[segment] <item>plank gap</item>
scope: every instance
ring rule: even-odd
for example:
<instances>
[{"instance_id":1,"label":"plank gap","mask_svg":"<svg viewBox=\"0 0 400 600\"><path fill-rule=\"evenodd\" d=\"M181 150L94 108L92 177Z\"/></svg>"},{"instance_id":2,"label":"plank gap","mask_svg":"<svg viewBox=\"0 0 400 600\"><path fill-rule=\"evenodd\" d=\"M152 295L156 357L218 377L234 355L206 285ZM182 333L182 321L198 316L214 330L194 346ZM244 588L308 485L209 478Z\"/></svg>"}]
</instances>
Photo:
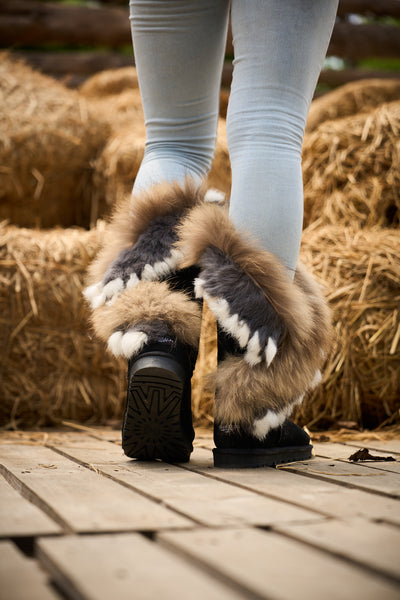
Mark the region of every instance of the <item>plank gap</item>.
<instances>
[{"instance_id":1,"label":"plank gap","mask_svg":"<svg viewBox=\"0 0 400 600\"><path fill-rule=\"evenodd\" d=\"M368 564L347 554L327 548L322 544L303 539L300 535L296 535L295 532L292 533L286 530L280 530L279 525L274 528L274 532L279 535L288 539L298 542L307 547L312 548L337 559L346 564L350 564L365 571L366 573L373 574L390 582L398 586L400 582L400 573L398 576L394 576L393 574L378 568L368 562Z\"/></svg>"},{"instance_id":2,"label":"plank gap","mask_svg":"<svg viewBox=\"0 0 400 600\"><path fill-rule=\"evenodd\" d=\"M64 533L72 533L73 531L69 524L48 504L34 492L31 490L19 479L3 465L0 463L0 472L8 483L27 500L41 510L61 527Z\"/></svg>"},{"instance_id":3,"label":"plank gap","mask_svg":"<svg viewBox=\"0 0 400 600\"><path fill-rule=\"evenodd\" d=\"M76 457L69 453L64 451L58 447L47 444L48 448L64 457L69 459L77 464L97 473L105 478L114 482L129 490L134 492L170 510L179 516L193 522L192 524L204 526L204 524L199 520L176 508L171 504L161 499L156 496L146 492L141 489L102 470L101 463L91 467L90 464ZM181 466L177 465L173 464L173 466Z\"/></svg>"}]
</instances>

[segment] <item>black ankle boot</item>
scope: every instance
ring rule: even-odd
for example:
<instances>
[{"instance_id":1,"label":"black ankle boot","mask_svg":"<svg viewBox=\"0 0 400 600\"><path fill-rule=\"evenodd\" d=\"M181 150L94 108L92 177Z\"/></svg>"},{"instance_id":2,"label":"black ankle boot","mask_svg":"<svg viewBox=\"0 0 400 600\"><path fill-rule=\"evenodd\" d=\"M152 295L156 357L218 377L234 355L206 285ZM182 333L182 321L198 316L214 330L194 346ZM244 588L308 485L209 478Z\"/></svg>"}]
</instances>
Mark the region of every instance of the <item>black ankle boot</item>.
<instances>
[{"instance_id":1,"label":"black ankle boot","mask_svg":"<svg viewBox=\"0 0 400 600\"><path fill-rule=\"evenodd\" d=\"M265 438L261 440L245 431L240 427L219 425L219 423L214 423L214 442L216 447L213 451L215 466L221 468L251 468L275 465L294 461L311 459L312 455L312 448L308 434L301 428L287 418L283 424L269 431ZM218 327L218 362L225 360L228 355L239 355L243 352L235 339Z\"/></svg>"},{"instance_id":2,"label":"black ankle boot","mask_svg":"<svg viewBox=\"0 0 400 600\"><path fill-rule=\"evenodd\" d=\"M167 462L187 462L193 449L194 430L192 424L191 401L191 378L196 358L195 353L190 347L179 343L170 338L165 338L144 347L141 353L128 361L128 382L127 401L122 429L122 446L126 456L143 460L161 459Z\"/></svg>"},{"instance_id":3,"label":"black ankle boot","mask_svg":"<svg viewBox=\"0 0 400 600\"><path fill-rule=\"evenodd\" d=\"M214 424L214 442L217 447L213 449L214 465L220 468L250 468L272 466L293 461L306 460L312 458L312 448L308 434L302 429L287 418L282 425L269 431L265 438L261 440L236 427Z\"/></svg>"}]
</instances>

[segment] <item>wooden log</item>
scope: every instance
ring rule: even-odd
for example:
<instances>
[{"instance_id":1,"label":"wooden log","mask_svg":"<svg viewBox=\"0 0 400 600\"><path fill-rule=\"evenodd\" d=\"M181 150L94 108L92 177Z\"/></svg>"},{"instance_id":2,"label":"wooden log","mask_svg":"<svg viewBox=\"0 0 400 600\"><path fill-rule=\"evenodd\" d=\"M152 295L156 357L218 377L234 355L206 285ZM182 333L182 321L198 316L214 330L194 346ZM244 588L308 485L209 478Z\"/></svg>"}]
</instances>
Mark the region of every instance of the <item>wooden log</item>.
<instances>
[{"instance_id":1,"label":"wooden log","mask_svg":"<svg viewBox=\"0 0 400 600\"><path fill-rule=\"evenodd\" d=\"M0 37L2 45L24 45L50 43L83 44L88 45L102 45L117 47L131 43L131 35L127 8L117 7L77 6L44 2L40 2L33 0L0 0Z\"/></svg>"},{"instance_id":2,"label":"wooden log","mask_svg":"<svg viewBox=\"0 0 400 600\"><path fill-rule=\"evenodd\" d=\"M21 58L33 67L47 74L57 77L59 77L71 74L78 75L91 75L100 71L120 68L130 66L134 66L133 56L128 56L114 52L78 51L60 52L26 51L28 52L13 52L14 57Z\"/></svg>"},{"instance_id":3,"label":"wooden log","mask_svg":"<svg viewBox=\"0 0 400 600\"><path fill-rule=\"evenodd\" d=\"M319 79L319 83L329 85L327 86L336 87L354 81L365 79L395 79L400 78L400 72L396 71L374 71L358 69L348 69L340 70L326 69L321 72Z\"/></svg>"},{"instance_id":4,"label":"wooden log","mask_svg":"<svg viewBox=\"0 0 400 600\"><path fill-rule=\"evenodd\" d=\"M400 0L340 0L338 8L338 16L344 16L350 14L385 16L400 17Z\"/></svg>"},{"instance_id":5,"label":"wooden log","mask_svg":"<svg viewBox=\"0 0 400 600\"><path fill-rule=\"evenodd\" d=\"M400 29L394 26L373 24L369 25L354 25L350 23L337 23L334 28L328 50L327 55L342 57L353 60L358 60L373 57L387 58L400 56Z\"/></svg>"}]
</instances>

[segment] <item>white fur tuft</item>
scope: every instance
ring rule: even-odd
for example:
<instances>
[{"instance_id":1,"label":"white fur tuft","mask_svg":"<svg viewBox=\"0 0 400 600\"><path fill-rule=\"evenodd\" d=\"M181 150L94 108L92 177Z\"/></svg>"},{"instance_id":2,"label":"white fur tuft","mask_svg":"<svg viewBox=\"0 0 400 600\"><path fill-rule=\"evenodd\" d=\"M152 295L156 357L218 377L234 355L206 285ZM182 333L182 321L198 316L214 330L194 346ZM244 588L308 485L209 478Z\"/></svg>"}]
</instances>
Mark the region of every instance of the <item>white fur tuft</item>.
<instances>
[{"instance_id":1,"label":"white fur tuft","mask_svg":"<svg viewBox=\"0 0 400 600\"><path fill-rule=\"evenodd\" d=\"M127 331L122 337L121 342L121 352L124 357L128 359L129 358L140 352L140 351L148 340L148 336L144 333L140 331L132 330Z\"/></svg>"},{"instance_id":2,"label":"white fur tuft","mask_svg":"<svg viewBox=\"0 0 400 600\"><path fill-rule=\"evenodd\" d=\"M130 289L138 285L139 281L140 281L136 273L131 273L131 274L127 283L126 288L129 289Z\"/></svg>"},{"instance_id":3,"label":"white fur tuft","mask_svg":"<svg viewBox=\"0 0 400 600\"><path fill-rule=\"evenodd\" d=\"M316 388L319 383L320 383L322 379L322 375L320 370L317 370L312 381L310 385L311 390L312 389Z\"/></svg>"},{"instance_id":4,"label":"white fur tuft","mask_svg":"<svg viewBox=\"0 0 400 600\"><path fill-rule=\"evenodd\" d=\"M101 292L102 288L102 283L100 282L98 283L90 286L83 290L83 294L86 299L87 300L91 303L94 298L98 296Z\"/></svg>"},{"instance_id":5,"label":"white fur tuft","mask_svg":"<svg viewBox=\"0 0 400 600\"><path fill-rule=\"evenodd\" d=\"M109 337L108 342L108 348L112 353L114 356L118 357L122 355L121 342L123 335L122 331L116 331Z\"/></svg>"},{"instance_id":6,"label":"white fur tuft","mask_svg":"<svg viewBox=\"0 0 400 600\"><path fill-rule=\"evenodd\" d=\"M255 419L253 426L253 435L258 439L262 441L266 436L270 430L279 427L283 423L286 418L286 411L284 411L277 413L270 410L260 419Z\"/></svg>"},{"instance_id":7,"label":"white fur tuft","mask_svg":"<svg viewBox=\"0 0 400 600\"><path fill-rule=\"evenodd\" d=\"M270 338L269 336L267 345L265 351L266 362L268 367L269 367L277 352L277 346L275 341L271 336Z\"/></svg>"},{"instance_id":8,"label":"white fur tuft","mask_svg":"<svg viewBox=\"0 0 400 600\"><path fill-rule=\"evenodd\" d=\"M257 364L262 360L260 355L261 353L261 349L258 331L256 331L250 339L247 346L247 350L244 358L251 366L255 366Z\"/></svg>"},{"instance_id":9,"label":"white fur tuft","mask_svg":"<svg viewBox=\"0 0 400 600\"><path fill-rule=\"evenodd\" d=\"M204 280L200 278L196 278L194 281L194 287L195 295L197 299L203 298L205 280Z\"/></svg>"},{"instance_id":10,"label":"white fur tuft","mask_svg":"<svg viewBox=\"0 0 400 600\"><path fill-rule=\"evenodd\" d=\"M149 281L154 281L158 279L158 276L153 266L149 264L146 264L143 269L141 275L141 279Z\"/></svg>"},{"instance_id":11,"label":"white fur tuft","mask_svg":"<svg viewBox=\"0 0 400 600\"><path fill-rule=\"evenodd\" d=\"M215 188L211 188L206 191L206 192L204 196L204 201L206 202L215 203L219 203L224 201L225 199L225 194L221 191Z\"/></svg>"}]
</instances>

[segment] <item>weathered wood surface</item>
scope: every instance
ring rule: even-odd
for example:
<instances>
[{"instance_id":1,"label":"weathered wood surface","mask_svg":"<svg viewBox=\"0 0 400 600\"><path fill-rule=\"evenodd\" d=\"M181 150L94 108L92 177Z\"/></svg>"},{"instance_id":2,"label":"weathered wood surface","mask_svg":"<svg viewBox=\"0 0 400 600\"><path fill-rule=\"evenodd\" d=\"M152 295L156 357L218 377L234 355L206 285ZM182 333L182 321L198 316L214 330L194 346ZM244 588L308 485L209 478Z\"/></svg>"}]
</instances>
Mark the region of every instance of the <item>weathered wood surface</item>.
<instances>
[{"instance_id":1,"label":"weathered wood surface","mask_svg":"<svg viewBox=\"0 0 400 600\"><path fill-rule=\"evenodd\" d=\"M54 579L61 585L67 596L100 600L109 600L113 598L120 600L153 599L174 600L188 598L195 600L237 600L244 596L217 581L206 573L188 564L185 560L138 534L115 534L117 535L83 536L66 536L62 538L40 540L38 547L40 560L48 569Z\"/></svg>"},{"instance_id":2,"label":"weathered wood surface","mask_svg":"<svg viewBox=\"0 0 400 600\"><path fill-rule=\"evenodd\" d=\"M99 600L111 598L167 599L208 598L297 599L383 600L400 597L400 474L397 470L398 462L367 464L349 463L347 459L358 448L367 447L372 454L379 452L400 459L400 441L333 444L316 444L314 460L284 466L278 469L231 470L215 469L212 462L212 441L209 435L198 434L191 463L176 465L132 461L122 454L119 431L89 431L72 433L31 434L26 441L11 434L0 434L0 496L0 596L5 589L10 600L22 598ZM13 541L18 539L21 549L33 549L33 556L25 556Z\"/></svg>"},{"instance_id":3,"label":"weathered wood surface","mask_svg":"<svg viewBox=\"0 0 400 600\"><path fill-rule=\"evenodd\" d=\"M299 600L337 600L377 600L377 598L398 599L399 589L395 584L367 573L332 556L309 547L303 543L288 539L274 532L251 529L241 530L223 530L213 531L197 528L195 531L166 533L160 533L158 539L167 545L199 560L210 569L220 572L260 598L268 597L291 600L295 598Z\"/></svg>"},{"instance_id":4,"label":"weathered wood surface","mask_svg":"<svg viewBox=\"0 0 400 600\"><path fill-rule=\"evenodd\" d=\"M12 487L6 481L0 474L0 538L27 536L34 536L61 533L62 528L36 506L23 497Z\"/></svg>"},{"instance_id":5,"label":"weathered wood surface","mask_svg":"<svg viewBox=\"0 0 400 600\"><path fill-rule=\"evenodd\" d=\"M2 541L0 544L0 597L5 600L47 600L54 600L59 599L59 595L51 589L48 578L45 573L40 570L35 562L24 556L10 541Z\"/></svg>"}]
</instances>

